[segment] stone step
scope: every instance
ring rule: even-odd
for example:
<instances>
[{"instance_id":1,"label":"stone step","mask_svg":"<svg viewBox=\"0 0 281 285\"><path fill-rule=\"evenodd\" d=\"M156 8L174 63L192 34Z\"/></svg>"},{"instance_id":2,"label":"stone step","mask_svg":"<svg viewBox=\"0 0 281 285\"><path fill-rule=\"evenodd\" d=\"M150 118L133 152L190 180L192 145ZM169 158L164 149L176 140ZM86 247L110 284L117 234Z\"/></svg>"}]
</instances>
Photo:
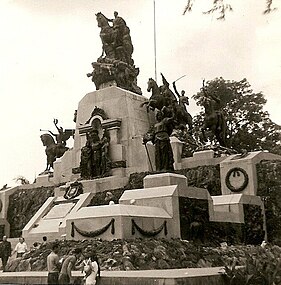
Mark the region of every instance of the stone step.
<instances>
[{"instance_id":1,"label":"stone step","mask_svg":"<svg viewBox=\"0 0 281 285\"><path fill-rule=\"evenodd\" d=\"M214 267L212 268L192 268L178 269L158 270L124 271L102 271L100 283L104 285L160 285L184 284L195 285L199 284L218 285L225 285L221 275L224 271L224 269L220 267ZM0 274L1 284L47 284L47 272L5 272ZM77 272L73 272L73 276L82 276L81 272L75 271Z\"/></svg>"}]
</instances>

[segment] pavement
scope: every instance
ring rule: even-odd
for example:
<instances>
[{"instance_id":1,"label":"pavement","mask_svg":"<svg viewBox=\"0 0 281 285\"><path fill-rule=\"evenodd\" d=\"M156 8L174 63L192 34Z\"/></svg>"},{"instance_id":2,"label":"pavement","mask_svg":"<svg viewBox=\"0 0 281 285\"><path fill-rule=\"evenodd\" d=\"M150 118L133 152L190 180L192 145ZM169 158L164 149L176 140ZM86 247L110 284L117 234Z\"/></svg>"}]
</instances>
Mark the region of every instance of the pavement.
<instances>
[{"instance_id":1,"label":"pavement","mask_svg":"<svg viewBox=\"0 0 281 285\"><path fill-rule=\"evenodd\" d=\"M101 271L101 277L124 277L124 276L132 278L136 277L136 278L140 277L149 278L181 278L203 276L212 276L220 274L224 272L224 267L209 267L207 268L190 268L176 269L154 270L146 270L124 271ZM22 277L26 276L31 277L41 277L49 275L47 271L36 271L14 272L4 272L0 271L0 281L2 276L13 276ZM72 271L73 276L83 276L83 274L79 271Z\"/></svg>"}]
</instances>

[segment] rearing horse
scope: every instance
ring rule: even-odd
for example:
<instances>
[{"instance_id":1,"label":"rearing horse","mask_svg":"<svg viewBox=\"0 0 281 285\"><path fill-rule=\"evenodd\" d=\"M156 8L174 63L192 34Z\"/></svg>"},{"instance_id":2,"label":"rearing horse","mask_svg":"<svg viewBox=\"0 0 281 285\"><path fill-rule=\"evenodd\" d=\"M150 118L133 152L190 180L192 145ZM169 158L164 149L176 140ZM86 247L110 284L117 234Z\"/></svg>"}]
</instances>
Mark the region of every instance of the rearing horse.
<instances>
[{"instance_id":1,"label":"rearing horse","mask_svg":"<svg viewBox=\"0 0 281 285\"><path fill-rule=\"evenodd\" d=\"M114 46L116 41L116 37L117 35L112 26L110 26L107 18L100 12L99 11L96 15L97 23L98 21L98 27L102 28L101 29L100 33L100 37L102 41L103 47L103 52L102 56L104 53L110 58L115 58L115 48Z\"/></svg>"},{"instance_id":2,"label":"rearing horse","mask_svg":"<svg viewBox=\"0 0 281 285\"><path fill-rule=\"evenodd\" d=\"M214 104L213 100L207 97L204 97L202 101L203 107L205 108L205 112L204 125L201 129L204 141L207 141L206 134L205 136L205 131L208 129L214 134L217 140L221 146L226 147L226 121L224 116L222 112L214 109Z\"/></svg>"},{"instance_id":3,"label":"rearing horse","mask_svg":"<svg viewBox=\"0 0 281 285\"><path fill-rule=\"evenodd\" d=\"M185 105L184 107L185 102L188 102L188 98L183 96L179 102L178 104L175 104L174 109L175 115L177 122L177 127L180 128L186 128L186 125L188 125L188 129L191 134L192 132L193 126L192 117L189 112L187 112Z\"/></svg>"},{"instance_id":4,"label":"rearing horse","mask_svg":"<svg viewBox=\"0 0 281 285\"><path fill-rule=\"evenodd\" d=\"M147 110L148 112L149 108L153 110L157 109L160 110L165 106L168 106L169 104L168 100L162 95L158 86L155 80L149 77L147 91L152 93L151 97L145 102L141 104L141 106L146 105Z\"/></svg>"},{"instance_id":5,"label":"rearing horse","mask_svg":"<svg viewBox=\"0 0 281 285\"><path fill-rule=\"evenodd\" d=\"M116 18L115 20L111 20L106 17L99 11L96 15L96 20L97 18L98 25L101 29L100 33L100 37L102 41L103 47L103 54L105 53L108 58L117 59L121 60L128 63L128 64L132 64L132 60L131 58L133 51L133 46L131 41L130 32L129 28L126 25L125 21L120 17ZM113 22L113 26L109 25L109 22ZM116 25L117 19L119 24Z\"/></svg>"},{"instance_id":6,"label":"rearing horse","mask_svg":"<svg viewBox=\"0 0 281 285\"><path fill-rule=\"evenodd\" d=\"M66 150L69 148L62 144L56 144L53 137L49 134L47 134L47 133L40 136L42 142L44 146L46 146L45 152L47 156L47 166L45 170L46 171L50 171L51 168L53 168L53 164L57 158L58 158L62 157Z\"/></svg>"}]
</instances>

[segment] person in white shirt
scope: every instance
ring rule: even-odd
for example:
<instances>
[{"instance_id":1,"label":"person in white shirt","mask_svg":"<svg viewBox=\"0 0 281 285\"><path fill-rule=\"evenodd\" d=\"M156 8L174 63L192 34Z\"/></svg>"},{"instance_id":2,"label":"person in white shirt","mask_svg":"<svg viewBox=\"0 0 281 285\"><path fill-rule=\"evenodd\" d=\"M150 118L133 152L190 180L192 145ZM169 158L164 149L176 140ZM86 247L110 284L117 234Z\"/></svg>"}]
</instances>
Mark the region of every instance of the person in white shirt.
<instances>
[{"instance_id":1,"label":"person in white shirt","mask_svg":"<svg viewBox=\"0 0 281 285\"><path fill-rule=\"evenodd\" d=\"M13 253L16 253L16 258L19 258L23 256L23 254L27 252L28 251L27 246L27 245L24 240L25 239L21 237L20 236L19 241L16 246Z\"/></svg>"},{"instance_id":2,"label":"person in white shirt","mask_svg":"<svg viewBox=\"0 0 281 285\"><path fill-rule=\"evenodd\" d=\"M84 284L87 285L97 285L97 281L99 280L100 274L100 269L98 259L96 255L97 254L92 253L88 255L88 257L83 262L84 268L83 266L84 278Z\"/></svg>"}]
</instances>

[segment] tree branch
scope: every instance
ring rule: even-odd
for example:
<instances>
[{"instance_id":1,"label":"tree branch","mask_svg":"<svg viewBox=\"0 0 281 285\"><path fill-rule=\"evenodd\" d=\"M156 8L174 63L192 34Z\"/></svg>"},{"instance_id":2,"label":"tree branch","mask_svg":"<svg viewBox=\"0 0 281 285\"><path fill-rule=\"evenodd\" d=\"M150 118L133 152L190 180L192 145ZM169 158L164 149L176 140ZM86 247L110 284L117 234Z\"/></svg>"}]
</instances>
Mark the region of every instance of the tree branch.
<instances>
[{"instance_id":1,"label":"tree branch","mask_svg":"<svg viewBox=\"0 0 281 285\"><path fill-rule=\"evenodd\" d=\"M217 12L221 15L216 19L220 20L224 20L227 11L233 11L232 7L230 4L226 4L225 5L224 0L213 0L213 7L210 9L202 13L205 14L211 14ZM273 2L273 0L265 0L266 2L266 7L263 13L264 14L268 14L278 9L276 7L272 8ZM187 12L191 12L194 4L195 0L187 0L187 3L184 9L183 14L184 16L186 13Z\"/></svg>"}]
</instances>

